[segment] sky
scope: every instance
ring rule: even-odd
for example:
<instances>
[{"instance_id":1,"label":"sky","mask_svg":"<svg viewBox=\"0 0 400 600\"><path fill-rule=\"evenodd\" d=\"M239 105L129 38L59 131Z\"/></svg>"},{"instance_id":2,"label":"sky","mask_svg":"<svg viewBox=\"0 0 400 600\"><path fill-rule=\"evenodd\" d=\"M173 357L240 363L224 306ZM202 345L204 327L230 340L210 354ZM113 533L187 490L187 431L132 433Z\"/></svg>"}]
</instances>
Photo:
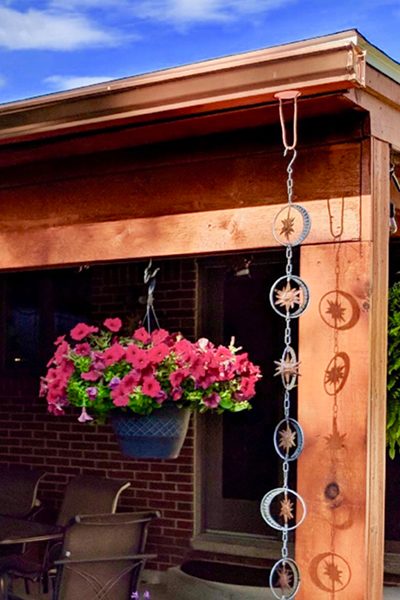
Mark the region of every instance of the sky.
<instances>
[{"instance_id":1,"label":"sky","mask_svg":"<svg viewBox=\"0 0 400 600\"><path fill-rule=\"evenodd\" d=\"M400 0L145 0L0 0L0 104L22 99L204 60L272 46L353 28L357 28L367 39L396 60L400 62Z\"/></svg>"}]
</instances>

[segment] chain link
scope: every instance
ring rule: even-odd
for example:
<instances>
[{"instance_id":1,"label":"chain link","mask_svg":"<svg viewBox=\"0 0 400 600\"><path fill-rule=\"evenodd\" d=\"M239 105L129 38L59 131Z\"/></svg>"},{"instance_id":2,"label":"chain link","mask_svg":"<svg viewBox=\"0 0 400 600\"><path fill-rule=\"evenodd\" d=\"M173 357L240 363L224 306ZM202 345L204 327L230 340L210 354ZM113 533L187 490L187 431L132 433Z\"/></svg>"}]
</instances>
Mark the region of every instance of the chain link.
<instances>
[{"instance_id":1,"label":"chain link","mask_svg":"<svg viewBox=\"0 0 400 600\"><path fill-rule=\"evenodd\" d=\"M289 462L286 460L285 460L282 465L283 477L283 488L288 489L288 485L289 467Z\"/></svg>"},{"instance_id":2,"label":"chain link","mask_svg":"<svg viewBox=\"0 0 400 600\"><path fill-rule=\"evenodd\" d=\"M293 267L292 262L293 254L292 247L293 246L289 245L286 248L286 274L288 278L289 279L292 273Z\"/></svg>"},{"instance_id":3,"label":"chain link","mask_svg":"<svg viewBox=\"0 0 400 600\"><path fill-rule=\"evenodd\" d=\"M284 407L283 405L284 411L284 415L285 419L288 419L290 416L290 406L291 408L290 395L289 390L285 390L284 397Z\"/></svg>"},{"instance_id":4,"label":"chain link","mask_svg":"<svg viewBox=\"0 0 400 600\"><path fill-rule=\"evenodd\" d=\"M291 343L291 326L290 319L288 316L286 319L286 323L284 335L284 340L285 346L286 348L290 347Z\"/></svg>"},{"instance_id":5,"label":"chain link","mask_svg":"<svg viewBox=\"0 0 400 600\"><path fill-rule=\"evenodd\" d=\"M286 529L284 529L282 533L282 542L281 555L283 559L286 559L288 556L288 533Z\"/></svg>"}]
</instances>

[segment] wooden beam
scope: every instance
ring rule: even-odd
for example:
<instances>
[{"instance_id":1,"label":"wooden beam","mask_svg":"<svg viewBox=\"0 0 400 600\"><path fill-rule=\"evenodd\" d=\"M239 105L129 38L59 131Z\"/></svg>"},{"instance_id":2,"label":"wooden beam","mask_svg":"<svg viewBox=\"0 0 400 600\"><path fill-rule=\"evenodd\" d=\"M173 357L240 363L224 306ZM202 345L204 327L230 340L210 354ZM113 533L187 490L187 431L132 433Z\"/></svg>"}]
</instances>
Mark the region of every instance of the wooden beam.
<instances>
[{"instance_id":1,"label":"wooden beam","mask_svg":"<svg viewBox=\"0 0 400 600\"><path fill-rule=\"evenodd\" d=\"M303 580L297 600L325 600L336 596L356 600L379 600L381 595L371 595L367 587L367 514L366 480L368 457L366 445L369 404L370 318L369 310L371 284L370 273L371 243L343 243L301 248L301 275L310 289L311 304L300 320L299 355L301 366L298 394L298 418L304 429L305 447L299 459L297 476L298 488L307 505L307 518L296 533L296 558L301 570ZM334 396L335 380L338 391Z\"/></svg>"},{"instance_id":2,"label":"wooden beam","mask_svg":"<svg viewBox=\"0 0 400 600\"><path fill-rule=\"evenodd\" d=\"M366 577L371 599L380 599L383 582L383 567L385 522L384 517L385 495L386 425L387 342L388 330L387 320L388 304L389 216L390 192L390 180L388 174L390 163L390 148L388 144L372 138L372 172L371 176L372 182L373 219L372 224L373 242L371 304L369 345L370 349L369 382L370 380L369 396L367 451L367 513L366 532L367 552Z\"/></svg>"},{"instance_id":3,"label":"wooden beam","mask_svg":"<svg viewBox=\"0 0 400 600\"><path fill-rule=\"evenodd\" d=\"M171 215L159 217L90 223L0 232L0 242L2 250L0 258L0 269L16 269L133 259L137 258L201 254L273 247L279 245L272 234L272 223L278 211L286 205L274 205ZM332 242L343 224L342 240L369 239L371 234L369 226L370 195L359 197L335 198L327 200L311 201L306 203L312 222L311 232L305 243L312 244Z\"/></svg>"},{"instance_id":4,"label":"wooden beam","mask_svg":"<svg viewBox=\"0 0 400 600\"><path fill-rule=\"evenodd\" d=\"M372 185L371 242L302 247L301 276L309 284L312 303L300 321L299 354L302 366L302 376L299 382L299 419L304 429L306 444L298 465L298 489L308 505L308 517L296 535L296 556L302 570L303 582L299 600L322 600L343 591L342 597L357 600L381 600L383 586L385 470L387 324L389 185L389 145L372 138Z\"/></svg>"},{"instance_id":5,"label":"wooden beam","mask_svg":"<svg viewBox=\"0 0 400 600\"><path fill-rule=\"evenodd\" d=\"M350 90L346 96L359 106L370 113L370 131L372 136L389 143L397 150L400 150L400 129L399 125L400 119L400 105L385 102L380 98L364 90L358 89L356 90Z\"/></svg>"}]
</instances>

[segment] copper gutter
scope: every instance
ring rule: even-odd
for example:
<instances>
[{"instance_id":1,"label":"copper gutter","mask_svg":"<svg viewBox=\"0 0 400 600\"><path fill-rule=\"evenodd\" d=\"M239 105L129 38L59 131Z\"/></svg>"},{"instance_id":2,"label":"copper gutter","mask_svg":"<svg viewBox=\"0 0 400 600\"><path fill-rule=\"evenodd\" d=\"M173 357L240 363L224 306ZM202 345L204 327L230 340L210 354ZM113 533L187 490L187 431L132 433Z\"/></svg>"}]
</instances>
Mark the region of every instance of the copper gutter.
<instances>
[{"instance_id":1,"label":"copper gutter","mask_svg":"<svg viewBox=\"0 0 400 600\"><path fill-rule=\"evenodd\" d=\"M209 61L133 77L70 91L7 104L0 106L0 143L10 143L61 135L78 131L97 130L121 125L151 123L271 102L276 92L295 87L307 96L365 86L366 52L355 42L359 39L355 31L326 37Z\"/></svg>"}]
</instances>

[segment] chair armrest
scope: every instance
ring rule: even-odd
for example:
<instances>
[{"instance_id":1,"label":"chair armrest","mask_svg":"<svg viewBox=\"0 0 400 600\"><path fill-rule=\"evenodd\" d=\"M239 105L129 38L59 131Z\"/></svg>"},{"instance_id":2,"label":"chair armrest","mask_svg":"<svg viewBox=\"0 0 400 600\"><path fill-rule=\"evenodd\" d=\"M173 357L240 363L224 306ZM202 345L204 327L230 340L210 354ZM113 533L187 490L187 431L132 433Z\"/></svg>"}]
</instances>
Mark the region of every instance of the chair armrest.
<instances>
[{"instance_id":1,"label":"chair armrest","mask_svg":"<svg viewBox=\"0 0 400 600\"><path fill-rule=\"evenodd\" d=\"M132 555L125 555L115 556L96 558L89 558L75 559L67 558L58 560L53 563L56 565L63 565L74 564L87 563L108 562L126 560L138 560L139 562L143 560L152 559L156 558L158 556L155 554L136 554Z\"/></svg>"}]
</instances>

